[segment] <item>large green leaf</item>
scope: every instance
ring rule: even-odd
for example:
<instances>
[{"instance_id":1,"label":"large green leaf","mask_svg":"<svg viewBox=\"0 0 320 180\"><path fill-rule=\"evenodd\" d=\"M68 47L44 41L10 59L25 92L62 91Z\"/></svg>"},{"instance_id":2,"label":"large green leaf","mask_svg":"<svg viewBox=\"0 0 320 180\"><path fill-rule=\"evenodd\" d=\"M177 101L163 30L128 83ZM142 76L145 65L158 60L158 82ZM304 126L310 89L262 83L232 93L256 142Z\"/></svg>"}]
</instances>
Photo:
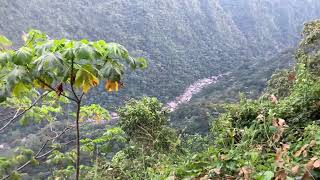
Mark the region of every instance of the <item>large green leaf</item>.
<instances>
[{"instance_id":1,"label":"large green leaf","mask_svg":"<svg viewBox=\"0 0 320 180\"><path fill-rule=\"evenodd\" d=\"M96 42L95 43L94 41L93 46L100 56L101 57L106 57L107 53L106 46L107 48L107 43L105 41L101 40Z\"/></svg>"},{"instance_id":2,"label":"large green leaf","mask_svg":"<svg viewBox=\"0 0 320 180\"><path fill-rule=\"evenodd\" d=\"M29 76L28 77L28 73L27 71L24 67L20 66L16 66L7 76L7 83L11 83L15 84L19 82L19 81L26 80L27 80Z\"/></svg>"},{"instance_id":3,"label":"large green leaf","mask_svg":"<svg viewBox=\"0 0 320 180\"><path fill-rule=\"evenodd\" d=\"M108 56L112 58L127 59L129 55L127 50L121 45L116 43L108 43L107 46Z\"/></svg>"},{"instance_id":4,"label":"large green leaf","mask_svg":"<svg viewBox=\"0 0 320 180\"><path fill-rule=\"evenodd\" d=\"M130 66L132 69L136 69L137 67L143 69L145 69L147 66L148 65L146 60L143 58L134 58L130 56L127 56L127 58L123 58Z\"/></svg>"},{"instance_id":5,"label":"large green leaf","mask_svg":"<svg viewBox=\"0 0 320 180\"><path fill-rule=\"evenodd\" d=\"M100 72L101 76L107 79L114 81L120 81L122 74L123 76L124 70L124 69L122 65L116 62L110 63L112 62L107 62L100 70Z\"/></svg>"},{"instance_id":6,"label":"large green leaf","mask_svg":"<svg viewBox=\"0 0 320 180\"><path fill-rule=\"evenodd\" d=\"M42 42L46 42L48 40L48 36L44 33L38 30L32 29L31 29L25 37L24 40L25 38L26 46L27 46L31 48L32 48L38 44Z\"/></svg>"},{"instance_id":7,"label":"large green leaf","mask_svg":"<svg viewBox=\"0 0 320 180\"><path fill-rule=\"evenodd\" d=\"M74 52L73 48L68 48L66 49L62 52L63 57L67 60L70 60L75 58Z\"/></svg>"},{"instance_id":8,"label":"large green leaf","mask_svg":"<svg viewBox=\"0 0 320 180\"><path fill-rule=\"evenodd\" d=\"M82 43L78 43L74 51L75 57L78 60L86 59L87 60L93 60L95 56L95 52L93 48L87 44Z\"/></svg>"},{"instance_id":9,"label":"large green leaf","mask_svg":"<svg viewBox=\"0 0 320 180\"><path fill-rule=\"evenodd\" d=\"M138 67L142 69L146 68L148 64L147 63L146 59L142 58L134 58L131 56L129 54L126 48L125 49L122 45L115 43L108 43L107 45L108 57L115 60L123 60L127 63L129 64L132 69L136 69Z\"/></svg>"},{"instance_id":10,"label":"large green leaf","mask_svg":"<svg viewBox=\"0 0 320 180\"><path fill-rule=\"evenodd\" d=\"M274 175L275 174L271 171L268 171L260 173L259 174L257 179L260 180L269 180L273 179Z\"/></svg>"},{"instance_id":11,"label":"large green leaf","mask_svg":"<svg viewBox=\"0 0 320 180\"><path fill-rule=\"evenodd\" d=\"M12 55L8 52L0 52L0 64L3 66L12 60Z\"/></svg>"},{"instance_id":12,"label":"large green leaf","mask_svg":"<svg viewBox=\"0 0 320 180\"><path fill-rule=\"evenodd\" d=\"M54 45L54 41L52 40L50 40L46 42L39 43L35 46L36 54L39 55L45 54L46 52L50 51L50 50L53 46Z\"/></svg>"},{"instance_id":13,"label":"large green leaf","mask_svg":"<svg viewBox=\"0 0 320 180\"><path fill-rule=\"evenodd\" d=\"M6 86L7 91L10 93L12 93L17 96L22 92L25 90L30 88L32 86L28 85L28 83L32 83L31 78L28 72L25 68L21 66L17 66L7 75Z\"/></svg>"},{"instance_id":14,"label":"large green leaf","mask_svg":"<svg viewBox=\"0 0 320 180\"><path fill-rule=\"evenodd\" d=\"M38 58L34 61L36 73L41 75L45 74L50 75L48 74L56 75L60 75L64 73L65 67L63 59L61 54L57 52L55 53L51 52L47 52Z\"/></svg>"},{"instance_id":15,"label":"large green leaf","mask_svg":"<svg viewBox=\"0 0 320 180\"><path fill-rule=\"evenodd\" d=\"M16 51L16 53L13 58L13 62L17 65L25 65L30 63L32 59L33 55L32 56L32 51L31 49L26 47L24 47L20 48L20 49Z\"/></svg>"}]
</instances>

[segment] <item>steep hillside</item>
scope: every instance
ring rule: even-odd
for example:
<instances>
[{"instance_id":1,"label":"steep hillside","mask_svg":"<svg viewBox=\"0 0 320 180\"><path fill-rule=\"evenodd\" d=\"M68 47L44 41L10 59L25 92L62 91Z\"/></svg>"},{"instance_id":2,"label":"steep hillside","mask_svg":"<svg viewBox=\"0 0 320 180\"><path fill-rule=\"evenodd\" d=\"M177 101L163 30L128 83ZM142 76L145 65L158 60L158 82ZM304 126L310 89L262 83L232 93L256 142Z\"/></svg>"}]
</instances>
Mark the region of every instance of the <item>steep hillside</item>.
<instances>
[{"instance_id":1,"label":"steep hillside","mask_svg":"<svg viewBox=\"0 0 320 180\"><path fill-rule=\"evenodd\" d=\"M320 1L306 0L239 0L235 1L225 0L220 0L222 6L231 17L236 25L246 38L248 42L251 42L250 49L254 50L257 52L265 51L266 55L273 52L268 50L280 50L296 43L300 39L299 35L305 21L317 18L319 15L316 8L320 6Z\"/></svg>"},{"instance_id":2,"label":"steep hillside","mask_svg":"<svg viewBox=\"0 0 320 180\"><path fill-rule=\"evenodd\" d=\"M219 103L224 103L239 102L239 93L244 93L249 98L254 98L259 97L266 87L266 83L271 77L273 73L285 69L292 69L295 65L294 57L296 49L294 48L289 48L268 59L264 59L250 65L244 65L235 70L231 73L224 76L216 83L211 84L204 88L203 88L201 92L193 96L190 102L181 106L172 114L171 119L172 123L176 128L183 129L188 133L208 133L210 129L210 122L213 117L217 117L222 112Z\"/></svg>"},{"instance_id":3,"label":"steep hillside","mask_svg":"<svg viewBox=\"0 0 320 180\"><path fill-rule=\"evenodd\" d=\"M137 55L147 57L150 61L150 68L145 72L130 77L126 81L128 88L111 97L105 93L96 94L90 100L99 101L103 98L104 104L109 104L119 97L148 95L156 96L167 102L182 93L187 86L198 79L220 74L222 72L231 71L260 60L272 53L279 52L283 49L294 44L297 40L303 22L319 16L320 3L316 0L305 1L253 0L230 1L226 0L165 0L161 1L151 0L144 1L140 0L125 1L113 0L108 1L100 0L87 1L83 0L58 1L38 0L23 1L19 0L2 0L0 8L0 33L4 34L16 42L20 40L16 36L31 28L37 28L46 32L54 37L101 39L120 42L127 47Z\"/></svg>"}]
</instances>

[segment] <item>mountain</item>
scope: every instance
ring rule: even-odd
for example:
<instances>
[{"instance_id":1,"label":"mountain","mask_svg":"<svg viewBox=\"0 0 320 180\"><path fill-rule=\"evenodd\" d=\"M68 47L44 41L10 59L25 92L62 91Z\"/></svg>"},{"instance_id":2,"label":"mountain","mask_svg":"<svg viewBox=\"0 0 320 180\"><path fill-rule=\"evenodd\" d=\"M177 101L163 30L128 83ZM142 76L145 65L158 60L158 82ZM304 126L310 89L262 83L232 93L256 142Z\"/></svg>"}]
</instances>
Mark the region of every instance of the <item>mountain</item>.
<instances>
[{"instance_id":1,"label":"mountain","mask_svg":"<svg viewBox=\"0 0 320 180\"><path fill-rule=\"evenodd\" d=\"M119 42L125 46L137 56L143 56L149 59L150 65L147 71L135 73L128 76L125 82L127 87L117 94L110 95L105 92L93 92L89 100L107 105L113 102L120 102L128 97L135 97L143 95L156 96L164 101L168 101L181 94L188 85L199 79L208 77L229 71L233 72L240 71L248 74L247 66L259 67L259 62L295 44L298 40L301 29L304 22L320 16L320 2L316 0L243 0L232 1L228 0L132 0L128 1L122 0L93 0L89 1L81 0L58 0L54 1L44 0L2 0L0 8L0 33L21 44L21 33L31 28L39 29L46 32L51 36L57 38L61 37L82 39L86 38L93 40L102 39Z\"/></svg>"}]
</instances>

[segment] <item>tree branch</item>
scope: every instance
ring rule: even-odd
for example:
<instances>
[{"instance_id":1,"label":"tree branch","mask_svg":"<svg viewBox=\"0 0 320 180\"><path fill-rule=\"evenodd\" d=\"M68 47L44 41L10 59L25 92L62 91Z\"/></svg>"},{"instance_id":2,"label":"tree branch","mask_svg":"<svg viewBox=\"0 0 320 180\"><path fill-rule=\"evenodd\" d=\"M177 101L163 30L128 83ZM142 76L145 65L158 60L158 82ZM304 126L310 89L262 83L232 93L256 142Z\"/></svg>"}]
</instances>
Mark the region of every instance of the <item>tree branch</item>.
<instances>
[{"instance_id":1,"label":"tree branch","mask_svg":"<svg viewBox=\"0 0 320 180\"><path fill-rule=\"evenodd\" d=\"M71 90L73 94L77 101L78 102L80 102L81 101L75 91L74 86L74 80L75 82L74 77L74 61L72 57L71 64L71 71L70 80Z\"/></svg>"},{"instance_id":2,"label":"tree branch","mask_svg":"<svg viewBox=\"0 0 320 180\"><path fill-rule=\"evenodd\" d=\"M58 148L56 147L51 149L41 155L42 150L43 152L49 142L50 141L54 142L56 140L68 131L72 129L73 128L67 127L61 133L56 136L46 140L46 141L41 147L35 155L34 158L35 159L37 160L42 158L45 157L52 152ZM28 161L20 166L16 169L13 171L21 171L23 169L33 161L31 160ZM12 174L12 172L1 179L2 180L8 179ZM71 141L63 144L66 145L67 145L74 141L75 140L71 140Z\"/></svg>"},{"instance_id":3,"label":"tree branch","mask_svg":"<svg viewBox=\"0 0 320 180\"><path fill-rule=\"evenodd\" d=\"M1 132L5 129L14 121L18 118L20 117L33 107L37 104L39 100L40 100L50 92L51 91L48 91L44 93L35 100L29 107L25 109L21 112L19 114L19 109L16 113L4 126L0 128L0 132Z\"/></svg>"},{"instance_id":4,"label":"tree branch","mask_svg":"<svg viewBox=\"0 0 320 180\"><path fill-rule=\"evenodd\" d=\"M56 89L52 87L52 86L48 84L44 81L41 79L39 78L37 79L47 87L53 91L56 91ZM61 97L62 96L72 101L77 102L77 99L75 99L66 95L65 93L61 93Z\"/></svg>"},{"instance_id":5,"label":"tree branch","mask_svg":"<svg viewBox=\"0 0 320 180\"><path fill-rule=\"evenodd\" d=\"M16 115L20 112L21 108L20 106L16 111L17 112L12 111L8 113L0 115L2 116L6 116L7 115L8 116L13 114L13 117L18 116ZM12 118L11 116L4 119L1 119L0 122L7 121Z\"/></svg>"},{"instance_id":6,"label":"tree branch","mask_svg":"<svg viewBox=\"0 0 320 180\"><path fill-rule=\"evenodd\" d=\"M149 133L150 132L146 130L146 129L139 125L137 125L137 127L144 131L146 134L147 135L153 139L155 138Z\"/></svg>"}]
</instances>

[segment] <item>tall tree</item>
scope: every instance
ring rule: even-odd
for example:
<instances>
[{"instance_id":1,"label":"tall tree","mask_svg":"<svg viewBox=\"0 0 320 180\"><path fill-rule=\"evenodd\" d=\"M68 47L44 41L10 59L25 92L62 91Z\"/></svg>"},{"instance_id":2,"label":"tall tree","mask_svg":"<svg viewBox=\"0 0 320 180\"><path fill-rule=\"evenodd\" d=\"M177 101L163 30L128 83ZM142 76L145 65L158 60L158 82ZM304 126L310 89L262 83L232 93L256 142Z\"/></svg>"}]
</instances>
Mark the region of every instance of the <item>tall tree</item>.
<instances>
[{"instance_id":1,"label":"tall tree","mask_svg":"<svg viewBox=\"0 0 320 180\"><path fill-rule=\"evenodd\" d=\"M1 36L0 56L1 68L1 102L5 101L9 97L16 97L23 96L25 92L32 90L37 90L42 93L38 99L31 104L31 106L22 110L18 110L16 115L12 118L2 127L0 127L0 132L4 131L16 120L40 101L45 96L49 93L55 92L58 97L62 96L73 102L76 110L76 119L75 119L77 159L76 164L76 179L79 179L80 169L80 129L79 124L81 107L83 100L83 96L87 94L91 88L97 87L102 79L106 81L105 87L108 92L117 91L122 87L122 79L127 66L134 70L139 68L144 69L147 65L146 59L132 57L124 47L116 43L107 43L102 40L91 42L87 40L50 39L46 34L37 30L32 30L23 36L25 43L21 48L13 50L6 47L12 45L9 40Z\"/></svg>"}]
</instances>

